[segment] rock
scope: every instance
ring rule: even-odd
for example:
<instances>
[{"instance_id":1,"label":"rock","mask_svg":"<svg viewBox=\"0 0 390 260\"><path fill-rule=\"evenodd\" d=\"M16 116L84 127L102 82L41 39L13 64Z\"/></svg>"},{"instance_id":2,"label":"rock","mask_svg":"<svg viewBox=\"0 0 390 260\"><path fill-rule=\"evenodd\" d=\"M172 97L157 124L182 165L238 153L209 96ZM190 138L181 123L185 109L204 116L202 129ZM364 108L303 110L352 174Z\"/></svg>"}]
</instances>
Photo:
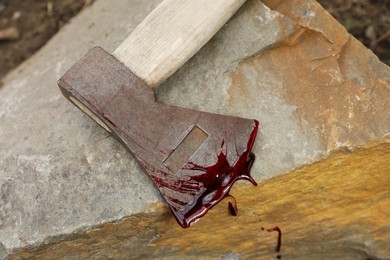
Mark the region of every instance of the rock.
<instances>
[{"instance_id":1,"label":"rock","mask_svg":"<svg viewBox=\"0 0 390 260\"><path fill-rule=\"evenodd\" d=\"M390 177L388 173L390 169L390 138L381 143L357 150L353 153L346 151L332 154L328 159L299 169L291 173L265 181L255 188L249 188L245 185L236 185L231 192L237 201L238 213L236 217L229 214L227 205L229 198L221 202L206 216L188 229L184 230L177 226L168 209L159 207L155 212L135 214L118 223L109 223L88 232L67 238L63 241L45 245L13 254L9 259L17 259L22 257L26 259L57 259L71 256L75 258L86 258L157 259L275 259L278 254L283 259L388 259L390 255L390 231L388 221L390 214ZM278 239L278 232L266 232L277 226L282 233L280 252L275 252Z\"/></svg>"},{"instance_id":2,"label":"rock","mask_svg":"<svg viewBox=\"0 0 390 260\"><path fill-rule=\"evenodd\" d=\"M367 50L313 0L263 1L249 0L226 26L196 55L158 89L157 96L162 102L202 110L259 119L261 128L254 151L257 157L251 173L259 182L328 156L330 152L341 147L353 149L366 143L381 139L390 133L390 92L390 69L379 61L371 51ZM160 198L153 185L129 153L102 129L63 98L56 85L56 80L80 57L91 47L98 45L111 52L160 1L98 1L68 24L39 52L4 79L4 85L0 90L0 211L0 241L8 252L21 248L55 241L66 235L79 233L92 227L138 213L145 214ZM260 189L254 189L253 198L262 197Z\"/></svg>"},{"instance_id":3,"label":"rock","mask_svg":"<svg viewBox=\"0 0 390 260\"><path fill-rule=\"evenodd\" d=\"M29 60L28 60L3 79L4 84L0 92L0 241L8 251L19 248L54 240L63 235L85 230L99 223L122 219L124 216L149 209L149 203L158 201L160 198L152 183L125 149L102 129L63 98L56 83L59 77L79 58L91 47L99 45L111 52L155 6L159 1L117 1L113 2L109 1L99 1L87 8Z\"/></svg>"},{"instance_id":4,"label":"rock","mask_svg":"<svg viewBox=\"0 0 390 260\"><path fill-rule=\"evenodd\" d=\"M5 259L7 256L6 248L4 246L0 241L0 259Z\"/></svg>"},{"instance_id":5,"label":"rock","mask_svg":"<svg viewBox=\"0 0 390 260\"><path fill-rule=\"evenodd\" d=\"M264 1L272 10L255 1L249 1L218 35L178 72L169 79L159 90L159 98L164 102L203 110L256 118L260 121L260 133L255 150L258 159L252 171L258 179L268 178L324 157L332 150L344 147L352 149L369 141L381 139L390 133L390 118L387 113L390 109L390 69L378 60L374 54L346 32L346 30L314 1Z\"/></svg>"}]
</instances>

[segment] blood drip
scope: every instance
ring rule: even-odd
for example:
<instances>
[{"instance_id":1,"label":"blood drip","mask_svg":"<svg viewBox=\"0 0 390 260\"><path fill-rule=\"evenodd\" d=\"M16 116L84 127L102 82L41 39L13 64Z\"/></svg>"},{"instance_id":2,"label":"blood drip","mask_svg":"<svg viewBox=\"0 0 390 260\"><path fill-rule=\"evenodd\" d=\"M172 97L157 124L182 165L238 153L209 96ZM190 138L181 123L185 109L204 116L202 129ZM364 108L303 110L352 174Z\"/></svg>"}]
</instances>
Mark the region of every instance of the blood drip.
<instances>
[{"instance_id":1,"label":"blood drip","mask_svg":"<svg viewBox=\"0 0 390 260\"><path fill-rule=\"evenodd\" d=\"M175 215L180 225L185 228L190 226L195 221L206 214L212 207L229 195L229 192L233 184L238 180L249 180L253 185L258 186L254 179L250 175L250 171L256 156L250 152L254 144L258 128L258 121L254 119L254 125L247 144L247 149L239 156L237 161L232 165L229 164L226 153L220 152L217 157L217 162L213 165L207 167L189 162L187 166L187 170L197 170L205 173L190 177L190 180L199 183L199 188L201 188L205 191L197 198L195 203L187 210L182 214L171 207L172 210L177 211ZM222 145L223 147L224 142L223 140Z\"/></svg>"},{"instance_id":2,"label":"blood drip","mask_svg":"<svg viewBox=\"0 0 390 260\"><path fill-rule=\"evenodd\" d=\"M277 245L275 249L276 252L279 253L281 248L281 243L282 233L279 227L275 227L273 228L267 229L268 232L274 232L274 231L278 232L278 238Z\"/></svg>"}]
</instances>

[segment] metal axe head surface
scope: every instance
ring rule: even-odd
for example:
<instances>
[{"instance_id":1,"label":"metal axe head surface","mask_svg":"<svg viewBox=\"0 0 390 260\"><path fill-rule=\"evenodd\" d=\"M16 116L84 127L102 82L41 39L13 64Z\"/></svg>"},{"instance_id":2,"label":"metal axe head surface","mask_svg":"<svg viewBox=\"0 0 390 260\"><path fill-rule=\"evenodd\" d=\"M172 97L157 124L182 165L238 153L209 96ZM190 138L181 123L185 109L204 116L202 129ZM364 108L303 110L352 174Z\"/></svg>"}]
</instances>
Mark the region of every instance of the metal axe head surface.
<instances>
[{"instance_id":1,"label":"metal axe head surface","mask_svg":"<svg viewBox=\"0 0 390 260\"><path fill-rule=\"evenodd\" d=\"M126 64L126 60L120 58L121 46L114 53L115 57L98 47L92 49L64 74L58 83L63 94L73 103L119 140L134 156L150 176L164 197L181 227L186 227L205 214L212 207L227 196L233 183L240 179L246 179L256 185L249 172L255 157L251 152L259 126L256 120L220 115L167 105L156 101L154 93L150 86L163 80L177 69L183 61L171 64L152 77L147 72L146 77L140 77L142 67ZM208 10L207 5L220 5L224 6L229 2L236 9L245 1L223 0L208 1L166 0L151 15L160 16L167 6L175 9L184 2L188 5L197 5L203 1L202 11ZM234 13L229 6L229 17ZM156 21L155 16L146 20ZM149 71L156 72L155 67ZM192 52L200 48L196 46Z\"/></svg>"}]
</instances>

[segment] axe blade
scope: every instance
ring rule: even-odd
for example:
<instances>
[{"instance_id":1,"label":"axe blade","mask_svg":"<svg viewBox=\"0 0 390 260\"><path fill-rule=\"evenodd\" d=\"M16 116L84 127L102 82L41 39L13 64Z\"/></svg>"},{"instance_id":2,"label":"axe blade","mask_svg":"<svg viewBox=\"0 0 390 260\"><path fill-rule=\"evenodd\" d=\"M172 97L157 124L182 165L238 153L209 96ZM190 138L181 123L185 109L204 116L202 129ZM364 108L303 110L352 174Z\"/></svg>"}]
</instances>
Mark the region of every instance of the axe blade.
<instances>
[{"instance_id":1,"label":"axe blade","mask_svg":"<svg viewBox=\"0 0 390 260\"><path fill-rule=\"evenodd\" d=\"M209 209L227 196L234 182L240 179L246 179L256 185L249 172L255 157L251 152L256 136L258 128L258 121L254 120L203 112L172 106L156 101L154 93L145 83L114 57L97 46L92 49L64 74L58 83L63 94L74 104L117 138L134 156L153 180L168 204L179 224L183 227L187 227L196 220L206 214Z\"/></svg>"}]
</instances>

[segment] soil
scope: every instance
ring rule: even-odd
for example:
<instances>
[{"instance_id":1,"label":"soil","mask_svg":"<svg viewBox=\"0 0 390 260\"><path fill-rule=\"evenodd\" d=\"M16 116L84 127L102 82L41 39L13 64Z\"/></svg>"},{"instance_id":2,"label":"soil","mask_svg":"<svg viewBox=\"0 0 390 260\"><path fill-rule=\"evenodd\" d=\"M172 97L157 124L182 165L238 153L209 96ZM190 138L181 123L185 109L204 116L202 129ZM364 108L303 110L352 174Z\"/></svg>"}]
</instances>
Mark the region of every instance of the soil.
<instances>
[{"instance_id":1,"label":"soil","mask_svg":"<svg viewBox=\"0 0 390 260\"><path fill-rule=\"evenodd\" d=\"M92 3L93 0L0 0L0 79L10 70L14 68L37 51L43 45L68 21L81 10Z\"/></svg>"},{"instance_id":2,"label":"soil","mask_svg":"<svg viewBox=\"0 0 390 260\"><path fill-rule=\"evenodd\" d=\"M390 0L316 0L326 9L353 35L367 47L371 49L382 61L388 65L390 65Z\"/></svg>"},{"instance_id":3,"label":"soil","mask_svg":"<svg viewBox=\"0 0 390 260\"><path fill-rule=\"evenodd\" d=\"M63 25L84 8L92 3L95 0L0 0L0 79L9 71L29 57L50 39ZM348 31L376 53L382 61L390 65L390 0L318 0L330 13L346 27Z\"/></svg>"}]
</instances>

